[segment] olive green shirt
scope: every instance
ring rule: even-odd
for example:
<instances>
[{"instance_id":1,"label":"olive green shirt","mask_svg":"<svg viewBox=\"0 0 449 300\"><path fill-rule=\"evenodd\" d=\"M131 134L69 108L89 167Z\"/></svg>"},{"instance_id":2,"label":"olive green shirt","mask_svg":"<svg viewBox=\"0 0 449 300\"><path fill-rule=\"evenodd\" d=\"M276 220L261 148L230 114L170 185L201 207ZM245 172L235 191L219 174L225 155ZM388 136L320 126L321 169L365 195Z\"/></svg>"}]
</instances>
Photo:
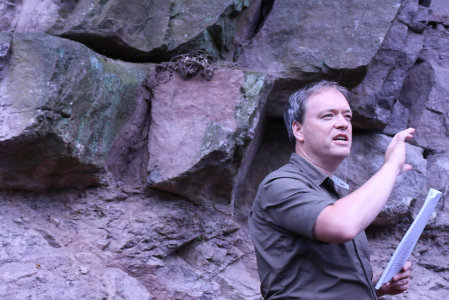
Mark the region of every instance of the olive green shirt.
<instances>
[{"instance_id":1,"label":"olive green shirt","mask_svg":"<svg viewBox=\"0 0 449 300\"><path fill-rule=\"evenodd\" d=\"M298 154L293 153L289 163L268 175L260 185L248 220L250 232L254 243L259 275L261 280L261 292L265 299L377 299L372 281L372 270L369 258L369 246L364 232L359 233L352 241L340 244L322 242L313 238L313 230L316 219L324 208L334 203L339 197L334 188L332 180Z\"/></svg>"}]
</instances>

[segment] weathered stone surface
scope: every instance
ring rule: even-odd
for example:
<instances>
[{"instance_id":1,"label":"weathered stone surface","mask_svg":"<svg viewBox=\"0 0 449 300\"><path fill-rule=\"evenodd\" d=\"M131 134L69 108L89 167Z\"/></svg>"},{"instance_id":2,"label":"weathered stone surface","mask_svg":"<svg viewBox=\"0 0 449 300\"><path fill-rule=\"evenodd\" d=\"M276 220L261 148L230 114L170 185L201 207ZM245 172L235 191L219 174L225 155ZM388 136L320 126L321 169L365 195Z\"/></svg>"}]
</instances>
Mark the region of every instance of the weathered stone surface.
<instances>
[{"instance_id":1,"label":"weathered stone surface","mask_svg":"<svg viewBox=\"0 0 449 300\"><path fill-rule=\"evenodd\" d=\"M246 299L257 300L261 299L259 291L260 284L255 266L252 245L248 233L244 230L232 234L232 238L217 237L210 240L196 241L189 247L180 251L179 254L181 258L174 259L170 258L166 260L167 263L166 268L160 268L156 273L158 279L169 290L178 289L176 296L180 299L199 299L203 297L211 299L222 299L220 300L233 299L244 300Z\"/></svg>"},{"instance_id":2,"label":"weathered stone surface","mask_svg":"<svg viewBox=\"0 0 449 300\"><path fill-rule=\"evenodd\" d=\"M0 3L0 12L3 16L0 20L0 29L4 31L27 32L46 32L50 34L67 37L84 43L99 52L108 56L124 58L135 61L145 59L161 60L169 57L168 53L179 48L178 52L202 49L218 56L232 48L237 25L244 26L246 13L241 19L237 18L251 3L247 0L207 1L201 0L188 2L175 0L165 1L116 0L108 1L74 0L67 1L53 0L45 0L36 5L36 1L26 1L14 3Z\"/></svg>"},{"instance_id":3,"label":"weathered stone surface","mask_svg":"<svg viewBox=\"0 0 449 300\"><path fill-rule=\"evenodd\" d=\"M444 0L432 0L430 3L431 14L430 21L443 24L445 25L449 25L449 6L448 6L446 1Z\"/></svg>"},{"instance_id":4,"label":"weathered stone surface","mask_svg":"<svg viewBox=\"0 0 449 300\"><path fill-rule=\"evenodd\" d=\"M449 103L447 100L449 96L449 91L446 84L449 79L449 68L441 67L434 63L423 62L415 66L411 69L405 82L398 101L409 110L409 115L407 125L416 128L415 140L418 145L430 150L445 151L449 145L447 137L449 134L449 126L447 123L447 119L449 108Z\"/></svg>"},{"instance_id":5,"label":"weathered stone surface","mask_svg":"<svg viewBox=\"0 0 449 300\"><path fill-rule=\"evenodd\" d=\"M432 28L427 28L425 36L425 41L423 49L419 56L421 60L429 62L433 62L437 64L442 67L449 67L449 54L444 51L449 45L449 33L447 30L437 27L436 29Z\"/></svg>"},{"instance_id":6,"label":"weathered stone surface","mask_svg":"<svg viewBox=\"0 0 449 300\"><path fill-rule=\"evenodd\" d=\"M40 190L50 187L80 187L99 184L104 172L110 172L104 187L76 192L66 190L52 194L2 193L0 199L0 299L259 299L255 261L248 233L231 219L229 213L244 224L259 182L268 173L286 162L293 148L288 142L281 118L284 104L292 91L313 80L332 79L352 89L357 94L352 104L355 111L354 126L358 129L374 129L377 134L356 133L350 166L343 167L342 174L355 188L380 167L389 138L378 133L391 135L409 126L417 127L414 143L420 147L409 146L409 159L416 169L401 176L387 207L367 233L372 245L372 264L377 274L382 270L420 207L429 187L437 188L445 194L411 257L414 266L410 292L386 299L446 299L448 286L449 222L446 202L449 173L447 154L449 57L447 0L322 1L260 0L225 1L20 0L0 2L0 32L43 32L82 42L85 46L40 34L0 34L0 182L4 187ZM232 58L249 70L258 70L261 74L251 77L249 72L222 68L216 71L220 80L200 83L199 77L185 82L178 78L150 89L143 82L152 65L122 63L111 59L165 62L179 52L191 52L203 48L230 66ZM160 159L167 172L176 171L174 177L165 180L166 190L200 202L198 206L177 196L146 188L129 188L113 181L124 181L134 186L145 185L150 155ZM245 111L252 117L233 117L232 109L217 99L241 99L248 95L263 102L267 91L258 85L265 76L273 76L274 85L264 109L267 116L264 133L259 115L261 102ZM169 124L168 135L155 135L162 124ZM180 103L157 97L162 90ZM215 93L201 86L220 85L221 91ZM204 138L207 133L216 138L207 148ZM209 127L200 117L221 121ZM209 203L225 212L226 216L209 207ZM149 99L154 100L151 115ZM254 92L244 86L254 86Z\"/></svg>"},{"instance_id":7,"label":"weathered stone surface","mask_svg":"<svg viewBox=\"0 0 449 300\"><path fill-rule=\"evenodd\" d=\"M430 19L432 11L428 8L428 4L424 1L410 0L402 1L401 9L399 15L397 16L397 20L405 24L412 30L418 33L422 33L425 29Z\"/></svg>"},{"instance_id":8,"label":"weathered stone surface","mask_svg":"<svg viewBox=\"0 0 449 300\"><path fill-rule=\"evenodd\" d=\"M409 111L401 102L397 101L396 101L393 106L390 115L389 120L386 127L384 128L383 132L389 135L393 135L402 130L406 128L407 128L409 117Z\"/></svg>"},{"instance_id":9,"label":"weathered stone surface","mask_svg":"<svg viewBox=\"0 0 449 300\"><path fill-rule=\"evenodd\" d=\"M277 169L289 161L291 153L294 152L294 146L289 142L287 132L284 123L282 119L273 119L269 118L266 122L266 128L262 140L252 161L243 183L239 187L235 203L235 212L236 218L242 222L246 223L248 215L251 209L252 203L255 198L259 184L264 178L269 173Z\"/></svg>"},{"instance_id":10,"label":"weathered stone surface","mask_svg":"<svg viewBox=\"0 0 449 300\"><path fill-rule=\"evenodd\" d=\"M22 201L15 204L9 201L11 194L1 194L1 228L2 250L0 254L1 285L0 294L1 299L100 299L104 298L117 299L150 299L150 294L140 282L133 277L117 268L106 266L103 261L106 257L101 257L94 251L90 251L86 248L70 248L77 243L76 236L79 232L74 232L73 219L70 213L66 214L66 210L61 210L61 215L54 209L59 206L50 205L45 212L37 209L39 198L29 195L24 197L18 196ZM91 234L99 234L98 230L93 229Z\"/></svg>"},{"instance_id":11,"label":"weathered stone surface","mask_svg":"<svg viewBox=\"0 0 449 300\"><path fill-rule=\"evenodd\" d=\"M410 287L408 291L402 294L394 296L384 296L383 298L391 300L395 299L419 299L427 300L442 299L446 297L447 293L447 284L449 272L447 266L448 247L447 240L447 231L431 230L426 227L409 260L413 263L412 270L412 275ZM371 248L371 262L373 266L374 275L380 274L387 265L390 258L408 227L400 224L394 228L382 227L384 228L370 228L367 233Z\"/></svg>"},{"instance_id":12,"label":"weathered stone surface","mask_svg":"<svg viewBox=\"0 0 449 300\"><path fill-rule=\"evenodd\" d=\"M257 70L261 70L280 77L289 78L302 78L309 73L327 73L331 70L338 70L355 69L367 66L379 48L400 6L400 1L390 0L380 2L352 1L296 1L284 0L274 2L272 9L260 31L242 53L238 62Z\"/></svg>"},{"instance_id":13,"label":"weathered stone surface","mask_svg":"<svg viewBox=\"0 0 449 300\"><path fill-rule=\"evenodd\" d=\"M279 118L283 116L283 108L290 94L308 82L319 80L324 78L340 82L347 87L351 88L359 84L365 76L367 66L371 63L371 76L367 76L365 81L370 84L369 89L383 78L373 83L371 77L379 76L379 69L383 68L382 72L387 72L384 62L377 62L372 62L387 34L399 7L399 1L385 1L374 9L369 3L355 1L342 3L335 1L298 1L275 1L275 2L261 29L242 51L237 63L249 68L263 71L276 77L273 90L269 97L267 111L270 116ZM356 122L358 115L369 115L363 121L363 126L374 117L373 110L380 110L375 104L374 98L370 96L354 102L356 109ZM406 77L402 70L390 75L390 81L394 81L399 76ZM392 59L388 62L391 68L399 62L403 65L404 56L396 60ZM410 40L407 47L419 47L419 40ZM327 21L323 24L314 22L318 19ZM392 53L386 53L384 54L388 59ZM382 55L377 59L383 61ZM383 111L379 111L378 115L382 115ZM383 66L375 67L379 63ZM375 12L386 9L384 12Z\"/></svg>"},{"instance_id":14,"label":"weathered stone surface","mask_svg":"<svg viewBox=\"0 0 449 300\"><path fill-rule=\"evenodd\" d=\"M145 195L139 190L98 190L73 193L33 194L1 193L0 223L2 244L0 254L0 298L16 300L36 297L40 299L197 299L258 299L258 283L251 243L247 232L228 217L204 208L199 208L185 200L164 194L153 193Z\"/></svg>"},{"instance_id":15,"label":"weathered stone surface","mask_svg":"<svg viewBox=\"0 0 449 300\"><path fill-rule=\"evenodd\" d=\"M403 103L408 105L410 111L409 124L418 128L416 139L419 145L430 150L441 152L446 151L449 144L448 140L449 132L448 116L449 106L448 96L449 92L447 85L449 78L449 57L446 50L449 48L449 33L444 27L435 29L430 28L426 30L426 38L423 50L420 55L421 64L416 65L409 73L407 83L404 87L399 100ZM419 83L419 88L415 85ZM414 102L411 100L417 98Z\"/></svg>"},{"instance_id":16,"label":"weathered stone surface","mask_svg":"<svg viewBox=\"0 0 449 300\"><path fill-rule=\"evenodd\" d=\"M389 200L380 214L373 223L376 225L392 225L403 218L411 215L413 209L412 207L417 199L421 199L421 196L426 193L426 171L427 163L422 154L423 150L421 148L407 144L407 162L413 166L413 170L399 176ZM350 191L355 190L368 180L383 165L385 151L392 138L379 134L366 134L354 136L353 144L350 157L345 160L340 166L336 174L350 184Z\"/></svg>"},{"instance_id":17,"label":"weathered stone surface","mask_svg":"<svg viewBox=\"0 0 449 300\"><path fill-rule=\"evenodd\" d=\"M448 155L444 152L430 155L427 159L428 164L427 177L427 185L429 188L433 188L442 192L443 195L436 209L437 225L443 227L449 227L449 208L447 204L447 196L449 192L449 159Z\"/></svg>"},{"instance_id":18,"label":"weathered stone surface","mask_svg":"<svg viewBox=\"0 0 449 300\"><path fill-rule=\"evenodd\" d=\"M146 72L144 66L113 61L96 54L83 45L70 41L42 34L24 33L8 34L2 33L0 39L2 43L2 70L3 78L0 83L0 159L2 163L0 169L0 189L42 190L50 188L84 187L99 184L99 174L105 171L108 155L119 156L133 147L147 147L142 145L130 143L123 149L111 150L116 140L133 123L142 130L149 121L138 117L148 108L144 97L149 97L148 92L141 88ZM128 156L128 161L119 161L118 166L129 163L135 159L140 160L140 153L134 157ZM142 177L135 173L132 179L142 181ZM139 132L130 132L131 137Z\"/></svg>"},{"instance_id":19,"label":"weathered stone surface","mask_svg":"<svg viewBox=\"0 0 449 300\"><path fill-rule=\"evenodd\" d=\"M194 201L204 202L208 199L228 202L232 197L235 181L245 150L253 139L258 122L261 108L264 104L269 86L266 78L256 73L245 73L236 69L221 68L216 70L211 81L206 81L198 76L188 81L183 80L175 73L171 80L154 88L154 98L152 104L152 122L149 135L149 147L148 182L151 186L184 196Z\"/></svg>"},{"instance_id":20,"label":"weathered stone surface","mask_svg":"<svg viewBox=\"0 0 449 300\"><path fill-rule=\"evenodd\" d=\"M424 40L424 35L416 33L418 26L422 32L427 23L427 20L417 22L418 15L423 11L428 13L428 9L419 5L417 1L405 1L402 6L396 21L394 21L379 50L368 66L366 75L361 83L353 91L353 97L351 101L351 105L355 115L353 121L354 127L368 129L382 129L388 124L393 123L397 115L393 115L401 108L396 106L396 111L392 112L393 107L398 99L402 86L410 68L414 65L423 46ZM391 130L385 132L391 134Z\"/></svg>"}]
</instances>

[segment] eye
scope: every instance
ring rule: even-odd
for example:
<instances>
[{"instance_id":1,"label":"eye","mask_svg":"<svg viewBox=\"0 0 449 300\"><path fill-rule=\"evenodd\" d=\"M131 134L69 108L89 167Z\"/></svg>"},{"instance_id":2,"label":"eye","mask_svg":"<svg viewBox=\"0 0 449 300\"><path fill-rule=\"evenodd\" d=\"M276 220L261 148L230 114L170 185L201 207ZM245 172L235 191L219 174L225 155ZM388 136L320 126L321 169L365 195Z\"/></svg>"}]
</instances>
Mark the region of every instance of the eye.
<instances>
[{"instance_id":1,"label":"eye","mask_svg":"<svg viewBox=\"0 0 449 300\"><path fill-rule=\"evenodd\" d=\"M350 121L352 119L352 115L351 114L347 114L346 113L345 118Z\"/></svg>"},{"instance_id":2,"label":"eye","mask_svg":"<svg viewBox=\"0 0 449 300\"><path fill-rule=\"evenodd\" d=\"M322 115L323 116L320 118L325 119L327 120L332 118L334 116L330 113L329 113Z\"/></svg>"}]
</instances>

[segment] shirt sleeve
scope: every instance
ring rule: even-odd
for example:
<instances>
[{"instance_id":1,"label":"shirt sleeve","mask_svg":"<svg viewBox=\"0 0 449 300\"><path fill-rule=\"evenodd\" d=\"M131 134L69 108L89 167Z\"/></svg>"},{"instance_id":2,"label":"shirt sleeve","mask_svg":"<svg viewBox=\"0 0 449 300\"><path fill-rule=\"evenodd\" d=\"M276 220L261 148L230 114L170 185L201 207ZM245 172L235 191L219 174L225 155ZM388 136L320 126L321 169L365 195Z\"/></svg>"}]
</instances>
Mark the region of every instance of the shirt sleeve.
<instances>
[{"instance_id":1,"label":"shirt sleeve","mask_svg":"<svg viewBox=\"0 0 449 300\"><path fill-rule=\"evenodd\" d=\"M335 200L325 192L314 189L299 179L288 177L283 177L265 181L261 187L263 190L260 199L260 208L262 212L266 216L266 220L281 228L290 232L310 238L313 238L313 229L318 216L328 205L333 204Z\"/></svg>"}]
</instances>

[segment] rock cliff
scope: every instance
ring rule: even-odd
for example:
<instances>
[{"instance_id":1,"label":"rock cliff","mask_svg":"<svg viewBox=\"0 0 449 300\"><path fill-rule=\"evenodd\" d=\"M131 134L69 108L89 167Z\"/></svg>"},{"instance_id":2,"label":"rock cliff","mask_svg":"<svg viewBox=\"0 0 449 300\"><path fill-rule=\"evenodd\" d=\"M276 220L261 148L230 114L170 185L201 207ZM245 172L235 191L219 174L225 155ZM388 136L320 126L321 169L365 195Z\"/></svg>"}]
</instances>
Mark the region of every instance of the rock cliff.
<instances>
[{"instance_id":1,"label":"rock cliff","mask_svg":"<svg viewBox=\"0 0 449 300\"><path fill-rule=\"evenodd\" d=\"M381 166L386 145L396 132L409 126L417 129L415 138L408 146L408 160L414 170L400 176L384 210L367 230L372 249L372 262L375 272L380 273L421 206L429 187L442 191L444 195L412 255L413 275L410 291L388 299L444 299L449 287L449 208L445 205L449 184L448 124L449 100L449 0L316 1L264 0L179 1L105 0L13 0L0 2L0 216L0 299L261 299L252 243L247 231L246 219L258 185L266 174L286 162L292 150L281 117L289 94L309 82L321 79L336 80L353 92L354 138L352 154L337 172L355 190Z\"/></svg>"}]
</instances>

